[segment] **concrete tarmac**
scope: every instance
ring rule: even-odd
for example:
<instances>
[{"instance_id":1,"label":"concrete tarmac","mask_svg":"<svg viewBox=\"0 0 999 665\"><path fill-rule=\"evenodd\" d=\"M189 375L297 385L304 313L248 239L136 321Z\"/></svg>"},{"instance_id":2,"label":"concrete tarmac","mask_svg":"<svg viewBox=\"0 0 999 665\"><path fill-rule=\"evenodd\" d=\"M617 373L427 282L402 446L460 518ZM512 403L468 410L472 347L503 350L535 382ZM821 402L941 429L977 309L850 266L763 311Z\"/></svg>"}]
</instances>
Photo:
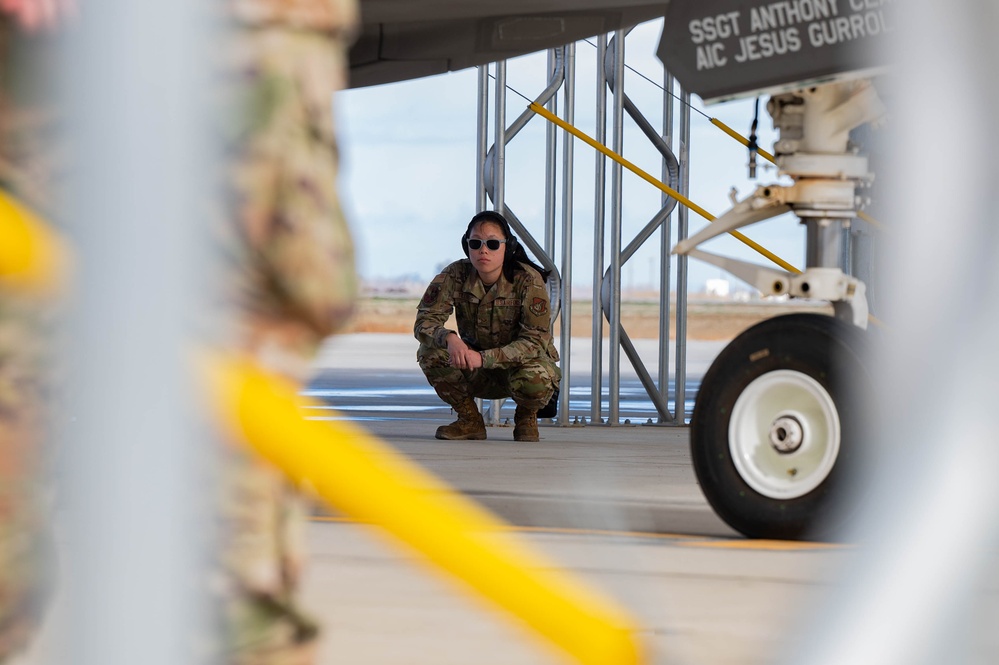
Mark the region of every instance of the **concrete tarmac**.
<instances>
[{"instance_id":1,"label":"concrete tarmac","mask_svg":"<svg viewBox=\"0 0 999 665\"><path fill-rule=\"evenodd\" d=\"M686 427L638 425L542 426L540 443L514 443L510 426L489 427L487 441L452 442L435 440L434 430L454 417L434 394L415 365L415 339L396 335L354 335L330 339L319 355L308 393L317 403L307 417L354 420L511 525L509 533L552 567L565 571L582 585L620 605L630 614L646 663L744 665L771 663L786 650L808 644L808 625L837 581L836 572L849 564L852 549L820 544L747 541L718 519L703 498L690 466ZM304 603L325 628L318 665L534 665L568 663L563 653L537 638L520 620L502 612L455 580L430 567L419 553L402 546L377 527L355 523L332 510L318 507L307 532L309 554L302 587ZM63 606L56 602L38 642L16 665L61 662L57 641ZM692 348L690 373L694 385L723 343ZM623 401L621 410L643 424L652 413L639 394ZM585 396L589 373L584 349L572 383ZM635 374L624 369L621 386L631 392ZM589 404L574 397L573 406L588 414ZM640 350L655 367L654 353L646 346Z\"/></svg>"},{"instance_id":2,"label":"concrete tarmac","mask_svg":"<svg viewBox=\"0 0 999 665\"><path fill-rule=\"evenodd\" d=\"M764 664L800 642L803 611L828 589L832 571L849 556L849 549L819 544L747 541L720 520L706 503L691 469L688 428L647 424L567 426L542 425L540 443L514 443L510 426L490 426L486 441L439 441L433 437L437 427L455 418L427 384L415 363L416 340L399 335L354 335L330 339L320 354L308 394L338 411L318 408L309 412L310 419L343 418L360 423L398 450L507 522L526 545L632 612L650 663ZM311 529L312 558L306 598L330 624L322 662L370 663L374 665L465 663L560 663L563 658L507 617L424 564L421 556L384 538L377 528L354 524L331 511L321 511ZM584 393L585 400L573 398L573 415L588 415L589 347L582 339L574 353L573 394ZM622 400L622 413L636 424L655 416L651 403L635 394L636 376L624 362L621 387L633 396ZM692 344L689 374L694 386L724 343ZM638 342L651 367L656 365L654 342ZM512 417L512 403L502 409L500 423Z\"/></svg>"},{"instance_id":3,"label":"concrete tarmac","mask_svg":"<svg viewBox=\"0 0 999 665\"><path fill-rule=\"evenodd\" d=\"M783 662L815 662L821 655L813 650L831 637L820 633L834 624L831 611L846 580L857 575L864 551L853 546L746 540L718 519L704 500L690 466L688 431L683 427L636 425L542 426L540 443L515 443L511 427L489 427L487 441L449 442L433 439L435 429L454 417L432 392L415 365L415 340L403 335L357 335L330 339L320 354L308 392L318 403L307 414L311 419L344 418L357 422L511 525L506 532L543 561L541 570L557 569L626 610L644 654L641 664L700 665L760 665ZM324 628L317 665L541 665L573 662L512 617L427 563L422 555L400 544L376 526L360 524L320 507L307 528L308 554L302 587L303 603ZM980 659L941 658L939 662L998 662L999 638L993 628L999 613L999 573L989 579L985 605L974 614L976 630L957 652L984 655ZM13 662L17 665L68 662L57 641L65 625L64 606L58 596L31 651ZM634 393L635 377L624 366L622 411L644 424L652 406ZM694 344L691 349L690 377L693 386L723 344ZM587 414L587 377L588 367L574 371L572 409ZM136 608L155 621L156 608L143 607L137 590ZM589 349L579 351L584 367Z\"/></svg>"},{"instance_id":4,"label":"concrete tarmac","mask_svg":"<svg viewBox=\"0 0 999 665\"><path fill-rule=\"evenodd\" d=\"M635 425L543 426L540 443L514 443L511 427L489 427L487 441L451 442L434 440L435 428L454 419L448 408L436 398L415 366L416 341L404 336L369 335L331 339L318 360L312 395L341 409L338 416L323 408L313 409L310 418L347 418L363 424L398 450L506 520L523 543L590 588L614 600L631 614L648 663L731 665L822 661L821 644L831 644L847 581L862 574L871 561L861 546L747 540L719 520L704 500L691 468L686 427ZM311 529L312 556L305 597L328 626L321 662L384 665L565 663L561 654L536 641L523 626L463 589L462 585L428 567L420 555L399 546L377 529L332 517L318 517ZM969 607L952 654L929 654L935 662L998 662L999 574L992 572L973 611ZM588 415L589 347L573 345L572 414ZM652 416L651 403L634 394L636 379L625 361L622 376L622 410L637 424ZM690 386L694 386L724 343L693 343L688 350ZM637 343L648 366L656 367L654 343ZM872 580L872 597L851 600L859 606L876 600L878 580ZM873 617L888 627L894 616ZM505 406L499 422L513 411Z\"/></svg>"},{"instance_id":5,"label":"concrete tarmac","mask_svg":"<svg viewBox=\"0 0 999 665\"><path fill-rule=\"evenodd\" d=\"M471 497L516 526L578 528L734 537L738 535L713 514L700 492L690 466L688 428L663 425L595 425L559 427L546 421L540 426L541 442L528 444L512 441L512 400L502 406L498 426L487 427L487 441L440 441L433 438L436 428L455 419L448 406L436 396L415 364L416 342L412 337L396 335L355 335L330 339L319 355L309 395L341 410L334 417L357 421L463 493ZM623 398L621 411L638 424L657 420L653 405L642 396L633 371L621 377L636 407ZM714 343L697 348L692 360L695 384L721 345ZM587 400L571 400L577 410L569 416L590 415L587 384ZM590 358L587 339L573 346L584 347L579 360ZM578 374L589 382L589 365L582 362ZM319 408L309 413L312 419L331 417ZM651 364L658 362L648 348Z\"/></svg>"}]
</instances>

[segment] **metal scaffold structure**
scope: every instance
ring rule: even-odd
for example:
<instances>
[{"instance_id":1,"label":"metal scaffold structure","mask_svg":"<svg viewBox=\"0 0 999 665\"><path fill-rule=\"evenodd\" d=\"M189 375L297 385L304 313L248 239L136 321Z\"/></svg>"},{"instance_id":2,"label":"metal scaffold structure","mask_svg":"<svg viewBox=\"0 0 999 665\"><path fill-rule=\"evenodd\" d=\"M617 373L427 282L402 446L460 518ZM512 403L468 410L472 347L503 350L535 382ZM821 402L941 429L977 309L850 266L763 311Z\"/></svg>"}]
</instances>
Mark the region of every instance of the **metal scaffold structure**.
<instances>
[{"instance_id":1,"label":"metal scaffold structure","mask_svg":"<svg viewBox=\"0 0 999 665\"><path fill-rule=\"evenodd\" d=\"M590 424L620 425L621 351L627 356L657 412L656 424L683 425L686 421L686 373L687 257L671 257L671 237L687 238L688 209L664 191L660 207L630 242L623 244L622 232L625 207L623 191L625 112L661 156L661 181L685 197L689 189L688 159L690 138L689 94L681 90L668 72L663 71L662 128L657 131L626 94L624 80L627 29L597 37L596 120L591 140L597 144L593 200L592 337ZM574 140L573 135L576 110L576 43L548 51L548 85L535 97L532 104L511 123L507 124L508 90L506 60L478 67L477 210L489 207L504 214L519 237L545 268L553 272L548 284L552 299L553 323L559 323L562 386L572 386L572 298L574 210ZM660 241L659 310L659 359L655 377L643 362L621 321L621 278L623 265L658 232ZM547 118L545 161L545 211L543 244L535 238L510 204L506 193L507 147L537 114ZM566 388L560 393L557 425L579 424L581 414L570 413L570 390ZM671 383L669 346L672 290L675 283L675 361ZM490 407L489 420L498 422L500 401ZM605 322L609 346L604 354ZM496 79L490 97L490 77ZM559 153L558 136L563 142Z\"/></svg>"}]
</instances>

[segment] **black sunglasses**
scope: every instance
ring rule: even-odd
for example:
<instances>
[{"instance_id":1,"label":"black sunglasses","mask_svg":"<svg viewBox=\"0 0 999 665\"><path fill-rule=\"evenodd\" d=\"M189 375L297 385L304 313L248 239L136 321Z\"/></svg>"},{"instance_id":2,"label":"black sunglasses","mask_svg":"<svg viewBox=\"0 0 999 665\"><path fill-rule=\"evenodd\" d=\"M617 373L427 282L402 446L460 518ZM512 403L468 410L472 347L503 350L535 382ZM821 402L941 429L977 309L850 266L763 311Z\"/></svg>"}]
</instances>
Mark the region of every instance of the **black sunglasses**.
<instances>
[{"instance_id":1,"label":"black sunglasses","mask_svg":"<svg viewBox=\"0 0 999 665\"><path fill-rule=\"evenodd\" d=\"M468 247L472 250L479 250L484 242L488 250L496 251L500 248L501 244L506 243L507 239L489 239L485 240L477 239L468 239L467 241Z\"/></svg>"}]
</instances>

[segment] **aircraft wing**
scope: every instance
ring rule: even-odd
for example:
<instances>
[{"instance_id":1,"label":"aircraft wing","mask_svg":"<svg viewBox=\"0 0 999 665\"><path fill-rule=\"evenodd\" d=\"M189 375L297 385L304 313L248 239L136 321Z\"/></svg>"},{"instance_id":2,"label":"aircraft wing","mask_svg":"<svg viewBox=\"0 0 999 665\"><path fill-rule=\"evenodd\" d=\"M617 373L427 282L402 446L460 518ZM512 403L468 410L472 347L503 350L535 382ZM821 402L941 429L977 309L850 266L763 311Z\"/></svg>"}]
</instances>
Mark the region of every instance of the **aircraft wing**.
<instances>
[{"instance_id":1,"label":"aircraft wing","mask_svg":"<svg viewBox=\"0 0 999 665\"><path fill-rule=\"evenodd\" d=\"M661 0L361 0L362 30L350 53L350 87L362 87L405 80L453 71L539 51L632 26L663 16L669 2Z\"/></svg>"},{"instance_id":2,"label":"aircraft wing","mask_svg":"<svg viewBox=\"0 0 999 665\"><path fill-rule=\"evenodd\" d=\"M687 90L701 96L707 103L748 95L779 92L845 78L866 77L881 71L885 64L878 56L880 43L895 28L891 3L881 0L845 3L834 0L797 0L793 2L758 0L361 0L362 31L350 54L350 87L364 87L454 71L551 48L665 16L664 32L657 54Z\"/></svg>"}]
</instances>

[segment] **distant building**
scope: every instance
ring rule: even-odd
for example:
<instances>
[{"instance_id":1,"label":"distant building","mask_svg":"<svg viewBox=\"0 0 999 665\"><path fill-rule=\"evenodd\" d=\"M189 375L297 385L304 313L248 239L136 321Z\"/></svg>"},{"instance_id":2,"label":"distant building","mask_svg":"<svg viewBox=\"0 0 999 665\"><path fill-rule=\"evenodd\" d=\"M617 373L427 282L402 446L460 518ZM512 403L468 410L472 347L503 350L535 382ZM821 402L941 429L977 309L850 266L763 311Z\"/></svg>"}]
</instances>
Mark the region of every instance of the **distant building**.
<instances>
[{"instance_id":1,"label":"distant building","mask_svg":"<svg viewBox=\"0 0 999 665\"><path fill-rule=\"evenodd\" d=\"M730 284L728 280L724 279L707 279L705 283L705 292L709 295L724 298L730 297Z\"/></svg>"}]
</instances>

